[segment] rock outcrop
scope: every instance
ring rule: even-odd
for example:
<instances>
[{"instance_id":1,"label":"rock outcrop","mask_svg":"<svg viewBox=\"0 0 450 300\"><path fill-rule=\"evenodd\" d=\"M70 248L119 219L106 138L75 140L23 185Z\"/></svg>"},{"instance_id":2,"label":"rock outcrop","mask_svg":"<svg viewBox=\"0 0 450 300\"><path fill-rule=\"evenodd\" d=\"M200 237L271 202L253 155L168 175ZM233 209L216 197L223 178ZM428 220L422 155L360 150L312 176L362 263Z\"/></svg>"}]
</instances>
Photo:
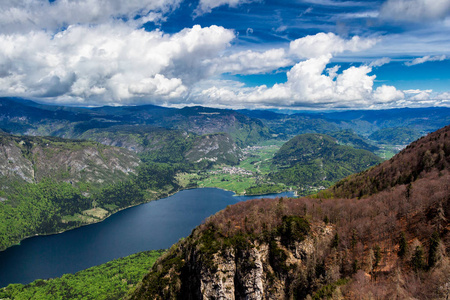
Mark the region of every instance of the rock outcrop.
<instances>
[{"instance_id":1,"label":"rock outcrop","mask_svg":"<svg viewBox=\"0 0 450 300\"><path fill-rule=\"evenodd\" d=\"M113 182L124 178L130 173L134 173L140 161L138 157L128 150L114 147L108 147L97 143L75 140L68 140L51 137L37 137L15 136L0 132L0 178L10 181L17 180L35 184L44 178L51 178L59 181L74 182L84 181L96 184L100 184L106 181Z\"/></svg>"},{"instance_id":2,"label":"rock outcrop","mask_svg":"<svg viewBox=\"0 0 450 300\"><path fill-rule=\"evenodd\" d=\"M312 274L327 252L334 234L333 228L323 223L310 224L302 218L292 217L285 217L279 227L271 233L256 238L251 235L238 234L228 238L221 236L220 231L215 229L213 225L207 224L195 230L191 236L174 247L169 252L153 269L145 279L134 295L133 299L283 299L296 295L308 294L310 285L306 283L308 277ZM287 231L281 228L288 227Z\"/></svg>"},{"instance_id":3,"label":"rock outcrop","mask_svg":"<svg viewBox=\"0 0 450 300\"><path fill-rule=\"evenodd\" d=\"M223 133L213 134L201 136L195 139L191 148L186 152L185 156L188 161L195 162L200 162L204 160L209 161L220 163L224 163L234 165L238 163L243 154L240 149L232 139L230 135Z\"/></svg>"}]
</instances>

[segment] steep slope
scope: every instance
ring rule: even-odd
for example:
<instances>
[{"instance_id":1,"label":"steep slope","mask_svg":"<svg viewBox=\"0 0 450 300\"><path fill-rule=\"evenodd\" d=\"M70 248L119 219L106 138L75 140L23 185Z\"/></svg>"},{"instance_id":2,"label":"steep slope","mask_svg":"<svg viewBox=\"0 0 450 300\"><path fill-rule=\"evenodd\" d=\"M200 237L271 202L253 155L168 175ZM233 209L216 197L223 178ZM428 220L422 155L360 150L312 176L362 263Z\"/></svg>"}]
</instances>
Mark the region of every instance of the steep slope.
<instances>
[{"instance_id":1,"label":"steep slope","mask_svg":"<svg viewBox=\"0 0 450 300\"><path fill-rule=\"evenodd\" d=\"M294 199L264 199L247 201L231 206L208 219L187 238L176 245L154 266L131 299L311 299L438 299L444 299L450 297L450 262L447 254L450 248L450 153L444 150L435 152L449 143L450 125L414 143L393 159L366 172L354 176L343 182L352 182L357 178L367 183L381 181L389 183L385 189L361 199L352 198L352 193L346 192L344 184L315 197ZM418 175L408 177L406 184L395 179L402 177L401 172ZM333 191L350 198L328 198ZM430 152L432 159L426 158L427 164L419 163Z\"/></svg>"},{"instance_id":2,"label":"steep slope","mask_svg":"<svg viewBox=\"0 0 450 300\"><path fill-rule=\"evenodd\" d=\"M360 149L367 150L373 152L380 149L379 148L379 147L369 144L368 141L359 136L352 131L354 130L350 130L345 130L340 131L336 132L330 133L328 135L334 138L338 141L339 144L344 145L350 146L356 149Z\"/></svg>"},{"instance_id":3,"label":"steep slope","mask_svg":"<svg viewBox=\"0 0 450 300\"><path fill-rule=\"evenodd\" d=\"M223 134L217 133L219 134L213 134L201 136L196 138L193 143L192 146L185 154L186 159L191 162L200 162L204 160L213 162L218 163L223 163L233 165L238 164L240 159L242 156L242 151L236 145L233 141L230 135L221 133Z\"/></svg>"},{"instance_id":4,"label":"steep slope","mask_svg":"<svg viewBox=\"0 0 450 300\"><path fill-rule=\"evenodd\" d=\"M160 162L183 162L184 160L195 163L203 160L218 163L237 164L242 155L241 151L231 137L225 133L208 134L200 136L180 130L169 129L145 125L137 126L124 125L120 126L114 126L107 128L98 128L85 131L79 138L90 140L94 140L102 144L126 148L131 151L138 153L149 159Z\"/></svg>"},{"instance_id":5,"label":"steep slope","mask_svg":"<svg viewBox=\"0 0 450 300\"><path fill-rule=\"evenodd\" d=\"M85 131L78 137L82 139L91 140L107 145L125 148L136 153L143 153L163 151L167 151L167 148L177 148L176 150L182 153L188 148L195 136L184 131L180 130L175 130L147 125L117 125L105 128L94 128ZM177 149L180 147L175 147L176 142L178 144L184 144L183 149Z\"/></svg>"},{"instance_id":6,"label":"steep slope","mask_svg":"<svg viewBox=\"0 0 450 300\"><path fill-rule=\"evenodd\" d=\"M374 194L400 184L409 184L414 181L435 169L442 171L448 169L450 164L448 158L450 154L450 126L447 126L412 143L393 158L384 162L376 168L371 169L362 173L348 177L335 185L332 190L336 197L360 197Z\"/></svg>"},{"instance_id":7,"label":"steep slope","mask_svg":"<svg viewBox=\"0 0 450 300\"><path fill-rule=\"evenodd\" d=\"M98 184L106 181L110 183L126 178L128 174L134 172L139 163L139 158L134 154L124 149L104 146L97 143L75 140L68 140L52 137L40 137L14 136L0 132L0 176L3 181L22 180L31 183L39 182L44 178L51 178L56 180L75 183L80 181Z\"/></svg>"},{"instance_id":8,"label":"steep slope","mask_svg":"<svg viewBox=\"0 0 450 300\"><path fill-rule=\"evenodd\" d=\"M117 190L121 185L127 190L122 192L122 197L125 197L128 205L134 201L132 187L126 184L136 171L140 162L139 158L133 153L125 149L105 146L97 143L75 140L68 140L52 137L39 137L15 136L0 132L0 251L31 235L53 233L90 223L97 222L119 208L110 204L111 194L106 201L105 192Z\"/></svg>"},{"instance_id":9,"label":"steep slope","mask_svg":"<svg viewBox=\"0 0 450 300\"><path fill-rule=\"evenodd\" d=\"M302 217L286 216L269 224L262 233L259 227L255 233L250 231L256 227L255 213L251 210L250 216L244 224L239 218L244 216L236 213L235 209L230 208L215 218L224 218L224 214L231 218L227 228L215 220L211 220L206 224L197 228L190 237L169 252L145 278L131 299L285 299L289 294L299 298L306 296L311 289L311 285L307 281L309 274L313 273L317 261L322 260L333 237L332 227L316 223L311 223ZM275 206L265 205L269 213L274 213ZM244 225L245 231L233 229Z\"/></svg>"},{"instance_id":10,"label":"steep slope","mask_svg":"<svg viewBox=\"0 0 450 300\"><path fill-rule=\"evenodd\" d=\"M279 170L269 175L273 181L280 182L291 185L310 186L329 186L330 184L351 174L361 171L382 161L380 158L367 150L355 149L349 146L339 145L335 139L329 136L321 134L304 134L295 137L283 145L275 155L272 162Z\"/></svg>"}]
</instances>

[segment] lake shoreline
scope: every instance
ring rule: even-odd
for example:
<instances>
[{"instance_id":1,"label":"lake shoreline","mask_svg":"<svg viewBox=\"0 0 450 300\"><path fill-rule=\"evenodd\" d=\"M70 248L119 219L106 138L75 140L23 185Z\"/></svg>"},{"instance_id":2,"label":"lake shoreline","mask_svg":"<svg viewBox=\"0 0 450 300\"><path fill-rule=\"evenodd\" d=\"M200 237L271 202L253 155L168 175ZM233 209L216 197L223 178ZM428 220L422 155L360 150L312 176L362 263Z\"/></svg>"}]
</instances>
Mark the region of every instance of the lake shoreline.
<instances>
[{"instance_id":1,"label":"lake shoreline","mask_svg":"<svg viewBox=\"0 0 450 300\"><path fill-rule=\"evenodd\" d=\"M5 251L11 248L16 246L20 246L23 241L31 238L56 235L73 230L87 226L103 222L110 217L121 211L134 207L156 201L159 201L174 195L178 193L186 190L201 189L218 189L229 192L233 192L233 197L252 197L267 196L279 194L285 192L290 192L288 191L283 191L279 193L273 193L254 195L248 195L244 194L244 195L239 194L234 191L221 188L213 187L190 187L188 188L184 188L176 190L176 191L161 195L161 197L147 201L142 202L124 207L107 214L104 218L98 219L94 222L87 223L72 227L67 228L67 229L55 232L47 233L43 233L26 236L19 241L4 249L0 249L0 253Z\"/></svg>"},{"instance_id":2,"label":"lake shoreline","mask_svg":"<svg viewBox=\"0 0 450 300\"><path fill-rule=\"evenodd\" d=\"M5 286L11 283L28 283L40 278L55 278L67 273L73 273L117 258L126 256L143 251L169 248L181 238L187 237L192 231L206 219L230 205L256 198L255 196L235 197L233 192L215 188L193 188L181 190L166 199L162 196L152 201L126 208L122 208L123 212L119 214L113 213L103 220L89 226L83 226L62 232L58 234L35 236L22 241L20 247L11 247L0 253L0 264L3 272L0 273L0 285ZM290 197L293 193L282 193L278 195L266 196L259 196L263 198ZM111 220L102 223L106 218Z\"/></svg>"}]
</instances>

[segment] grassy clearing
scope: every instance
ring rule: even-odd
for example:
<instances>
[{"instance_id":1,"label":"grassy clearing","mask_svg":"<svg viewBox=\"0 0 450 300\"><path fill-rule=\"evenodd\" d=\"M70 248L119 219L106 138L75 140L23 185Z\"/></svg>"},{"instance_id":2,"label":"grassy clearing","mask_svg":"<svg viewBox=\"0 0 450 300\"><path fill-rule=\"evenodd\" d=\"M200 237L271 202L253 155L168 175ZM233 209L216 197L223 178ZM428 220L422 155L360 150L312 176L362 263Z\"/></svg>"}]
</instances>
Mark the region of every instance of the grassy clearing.
<instances>
[{"instance_id":1,"label":"grassy clearing","mask_svg":"<svg viewBox=\"0 0 450 300\"><path fill-rule=\"evenodd\" d=\"M271 161L274 155L280 148L284 142L277 141L273 141L272 140L273 144L268 144L266 143L244 149L244 152L246 152L247 156L245 159L240 162L239 167L260 174L267 174L275 169L274 168L271 163Z\"/></svg>"},{"instance_id":2,"label":"grassy clearing","mask_svg":"<svg viewBox=\"0 0 450 300\"><path fill-rule=\"evenodd\" d=\"M77 213L73 215L67 215L62 217L62 223L77 222L85 224L89 224L94 223L99 221L99 218L90 216L91 215L79 214Z\"/></svg>"},{"instance_id":3,"label":"grassy clearing","mask_svg":"<svg viewBox=\"0 0 450 300\"><path fill-rule=\"evenodd\" d=\"M233 191L237 194L244 194L249 187L254 186L256 182L255 178L246 176L239 175L221 174L214 174L214 176L210 176L202 180L199 180L197 183L199 187L214 187L223 189Z\"/></svg>"},{"instance_id":4,"label":"grassy clearing","mask_svg":"<svg viewBox=\"0 0 450 300\"><path fill-rule=\"evenodd\" d=\"M179 173L176 178L179 185L185 187L214 187L232 191L238 194L245 194L248 188L268 184L263 177L275 169L271 164L271 160L283 143L279 141L267 141L258 145L245 148L244 152L246 156L237 166L232 167L224 165L218 165L213 169L205 172L191 173Z\"/></svg>"},{"instance_id":5,"label":"grassy clearing","mask_svg":"<svg viewBox=\"0 0 450 300\"><path fill-rule=\"evenodd\" d=\"M383 144L377 146L381 149L377 151L374 153L383 159L387 160L391 158L401 151L405 146L401 145L387 145Z\"/></svg>"},{"instance_id":6,"label":"grassy clearing","mask_svg":"<svg viewBox=\"0 0 450 300\"><path fill-rule=\"evenodd\" d=\"M102 208L98 207L97 208L93 208L88 210L83 211L82 214L86 215L99 219L104 219L109 213L108 211Z\"/></svg>"}]
</instances>

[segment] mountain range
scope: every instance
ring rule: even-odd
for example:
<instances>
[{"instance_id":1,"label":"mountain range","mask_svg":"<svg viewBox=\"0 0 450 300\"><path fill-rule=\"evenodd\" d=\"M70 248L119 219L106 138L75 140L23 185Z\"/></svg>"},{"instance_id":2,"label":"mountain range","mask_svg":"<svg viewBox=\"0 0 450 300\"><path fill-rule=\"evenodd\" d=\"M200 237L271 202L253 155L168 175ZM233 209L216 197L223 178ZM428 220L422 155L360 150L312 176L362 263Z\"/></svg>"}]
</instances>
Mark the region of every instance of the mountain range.
<instances>
[{"instance_id":1,"label":"mountain range","mask_svg":"<svg viewBox=\"0 0 450 300\"><path fill-rule=\"evenodd\" d=\"M350 129L360 136L367 137L382 129L408 128L413 131L405 134L409 136L399 141L395 135L391 137L387 136L383 142L394 144L411 140L443 127L450 123L450 108L414 108L379 110L365 110L320 113L313 112L309 113L283 114L269 111L247 110L240 110L236 111L201 107L169 108L150 105L123 107L80 108L45 105L28 100L13 98L0 98L0 128L13 134L32 135L48 135L69 138L78 138L86 131L94 129L100 129L123 125L149 125L166 128L183 130L199 135L222 132L227 132L240 147L250 145L262 140L275 138L287 140L299 134L308 133L331 133L346 129ZM371 136L376 140L378 135Z\"/></svg>"}]
</instances>

